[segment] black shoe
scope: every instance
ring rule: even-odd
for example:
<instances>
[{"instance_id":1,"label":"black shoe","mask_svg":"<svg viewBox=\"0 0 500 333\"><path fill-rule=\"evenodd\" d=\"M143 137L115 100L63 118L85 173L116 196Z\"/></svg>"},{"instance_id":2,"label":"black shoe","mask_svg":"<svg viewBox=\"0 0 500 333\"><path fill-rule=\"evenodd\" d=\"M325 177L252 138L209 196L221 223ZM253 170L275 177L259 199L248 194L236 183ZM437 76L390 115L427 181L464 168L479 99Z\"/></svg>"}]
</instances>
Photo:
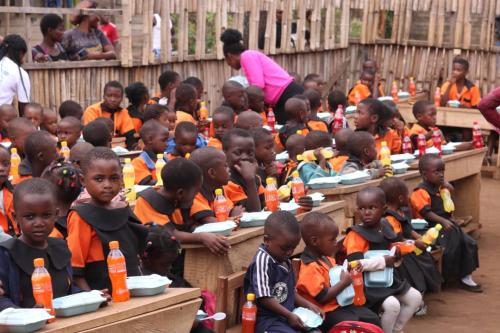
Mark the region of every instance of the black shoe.
<instances>
[{"instance_id":1,"label":"black shoe","mask_svg":"<svg viewBox=\"0 0 500 333\"><path fill-rule=\"evenodd\" d=\"M476 286L471 286L466 284L462 282L460 282L460 288L461 288L467 291L477 293L482 293L483 291L481 285L477 284Z\"/></svg>"}]
</instances>

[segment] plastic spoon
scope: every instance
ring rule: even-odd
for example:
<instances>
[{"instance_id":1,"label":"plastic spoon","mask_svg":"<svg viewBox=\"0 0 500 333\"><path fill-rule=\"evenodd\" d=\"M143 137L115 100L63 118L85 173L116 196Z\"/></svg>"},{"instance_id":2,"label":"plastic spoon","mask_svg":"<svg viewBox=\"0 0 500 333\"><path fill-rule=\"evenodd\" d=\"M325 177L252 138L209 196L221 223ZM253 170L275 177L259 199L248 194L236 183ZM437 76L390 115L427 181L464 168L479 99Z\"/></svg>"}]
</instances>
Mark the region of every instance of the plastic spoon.
<instances>
[{"instance_id":1,"label":"plastic spoon","mask_svg":"<svg viewBox=\"0 0 500 333\"><path fill-rule=\"evenodd\" d=\"M216 313L211 316L204 318L203 318L198 321L203 321L207 320L212 319L216 321L224 320L226 318L226 314L222 312L217 312L219 313Z\"/></svg>"}]
</instances>

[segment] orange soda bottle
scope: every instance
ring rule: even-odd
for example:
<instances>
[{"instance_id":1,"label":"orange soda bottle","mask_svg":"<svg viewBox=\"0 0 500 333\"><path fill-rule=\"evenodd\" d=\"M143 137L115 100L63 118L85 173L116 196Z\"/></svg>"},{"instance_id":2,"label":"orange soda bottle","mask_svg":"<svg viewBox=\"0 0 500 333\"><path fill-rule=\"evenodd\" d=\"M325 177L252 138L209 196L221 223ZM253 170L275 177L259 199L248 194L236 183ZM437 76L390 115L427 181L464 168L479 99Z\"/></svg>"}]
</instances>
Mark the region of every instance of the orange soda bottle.
<instances>
[{"instance_id":1,"label":"orange soda bottle","mask_svg":"<svg viewBox=\"0 0 500 333\"><path fill-rule=\"evenodd\" d=\"M218 222L223 222L228 220L229 215L230 211L228 203L223 193L222 189L216 189L215 192L214 209L214 213L216 218Z\"/></svg>"},{"instance_id":2,"label":"orange soda bottle","mask_svg":"<svg viewBox=\"0 0 500 333\"><path fill-rule=\"evenodd\" d=\"M107 262L109 277L111 281L112 287L112 298L114 302L121 302L126 301L130 299L130 294L126 282L127 272L125 258L121 251L119 249L119 241L110 241L109 244L110 251L107 258Z\"/></svg>"},{"instance_id":3,"label":"orange soda bottle","mask_svg":"<svg viewBox=\"0 0 500 333\"><path fill-rule=\"evenodd\" d=\"M249 293L247 296L247 300L242 309L242 328L241 333L254 333L255 329L256 322L257 308L254 302L255 300L255 294Z\"/></svg>"},{"instance_id":4,"label":"orange soda bottle","mask_svg":"<svg viewBox=\"0 0 500 333\"><path fill-rule=\"evenodd\" d=\"M18 179L19 181L19 167L21 160L20 156L17 152L17 148L11 148L11 162L10 175L12 176L14 184L15 182L16 184Z\"/></svg>"},{"instance_id":5,"label":"orange soda bottle","mask_svg":"<svg viewBox=\"0 0 500 333\"><path fill-rule=\"evenodd\" d=\"M360 266L358 261L352 261L350 264L351 269L350 272L353 286L355 294L353 304L357 306L361 306L366 303L366 299L364 293L364 285L363 274L359 266Z\"/></svg>"},{"instance_id":6,"label":"orange soda bottle","mask_svg":"<svg viewBox=\"0 0 500 333\"><path fill-rule=\"evenodd\" d=\"M410 96L415 96L416 94L416 85L413 77L410 77L409 86L409 92Z\"/></svg>"},{"instance_id":7,"label":"orange soda bottle","mask_svg":"<svg viewBox=\"0 0 500 333\"><path fill-rule=\"evenodd\" d=\"M394 103L398 103L399 101L399 97L398 95L399 89L396 81L394 80L392 85L391 94L391 95L393 99Z\"/></svg>"},{"instance_id":8,"label":"orange soda bottle","mask_svg":"<svg viewBox=\"0 0 500 333\"><path fill-rule=\"evenodd\" d=\"M436 87L436 89L434 95L434 103L436 107L440 107L441 105L441 92L439 87Z\"/></svg>"},{"instance_id":9,"label":"orange soda bottle","mask_svg":"<svg viewBox=\"0 0 500 333\"><path fill-rule=\"evenodd\" d=\"M206 106L206 102L202 101L200 103L199 116L200 120L206 120L208 119L209 113L208 108Z\"/></svg>"},{"instance_id":10,"label":"orange soda bottle","mask_svg":"<svg viewBox=\"0 0 500 333\"><path fill-rule=\"evenodd\" d=\"M300 198L305 196L305 188L304 184L299 175L299 171L294 171L292 174L292 187L291 189L293 197L296 203L298 203Z\"/></svg>"},{"instance_id":11,"label":"orange soda bottle","mask_svg":"<svg viewBox=\"0 0 500 333\"><path fill-rule=\"evenodd\" d=\"M66 141L62 141L61 144L61 148L60 152L62 156L63 156L66 161L68 161L70 157L70 148L68 146Z\"/></svg>"},{"instance_id":12,"label":"orange soda bottle","mask_svg":"<svg viewBox=\"0 0 500 333\"><path fill-rule=\"evenodd\" d=\"M34 261L34 266L35 268L31 277L33 294L36 305L37 304L43 305L44 308L49 309L49 313L55 316L55 311L53 307L53 296L51 276L47 270L44 266L44 258L35 258Z\"/></svg>"},{"instance_id":13,"label":"orange soda bottle","mask_svg":"<svg viewBox=\"0 0 500 333\"><path fill-rule=\"evenodd\" d=\"M275 212L278 210L279 206L279 196L274 179L270 177L266 179L265 197L266 207L268 211Z\"/></svg>"}]
</instances>

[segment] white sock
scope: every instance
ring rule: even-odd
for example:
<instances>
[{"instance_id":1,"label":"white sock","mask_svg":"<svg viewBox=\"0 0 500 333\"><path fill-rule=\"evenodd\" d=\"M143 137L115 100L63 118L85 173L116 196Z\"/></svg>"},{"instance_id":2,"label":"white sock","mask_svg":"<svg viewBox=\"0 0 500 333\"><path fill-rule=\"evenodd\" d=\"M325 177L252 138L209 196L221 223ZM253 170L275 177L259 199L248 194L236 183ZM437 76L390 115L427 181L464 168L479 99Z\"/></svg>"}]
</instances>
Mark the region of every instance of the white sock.
<instances>
[{"instance_id":1,"label":"white sock","mask_svg":"<svg viewBox=\"0 0 500 333\"><path fill-rule=\"evenodd\" d=\"M477 286L477 285L473 280L471 274L470 274L466 276L461 279L462 282L467 285L473 287Z\"/></svg>"}]
</instances>

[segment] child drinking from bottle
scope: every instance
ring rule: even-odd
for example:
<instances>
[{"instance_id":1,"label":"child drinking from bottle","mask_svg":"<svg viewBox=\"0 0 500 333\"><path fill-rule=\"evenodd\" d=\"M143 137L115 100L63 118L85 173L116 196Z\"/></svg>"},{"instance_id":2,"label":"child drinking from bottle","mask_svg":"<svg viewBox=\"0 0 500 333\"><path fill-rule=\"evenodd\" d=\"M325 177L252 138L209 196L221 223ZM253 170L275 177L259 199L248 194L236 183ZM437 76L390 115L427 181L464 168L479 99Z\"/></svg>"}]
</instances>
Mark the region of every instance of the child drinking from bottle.
<instances>
[{"instance_id":1,"label":"child drinking from bottle","mask_svg":"<svg viewBox=\"0 0 500 333\"><path fill-rule=\"evenodd\" d=\"M302 156L302 162L298 165L297 170L299 171L300 177L304 182L306 184L313 179L324 177L335 176L336 172L331 167L327 160L328 157L323 155L322 151L326 148L332 149L332 140L329 133L321 131L310 131L305 138L305 151L314 151L314 160L306 160Z\"/></svg>"}]
</instances>

